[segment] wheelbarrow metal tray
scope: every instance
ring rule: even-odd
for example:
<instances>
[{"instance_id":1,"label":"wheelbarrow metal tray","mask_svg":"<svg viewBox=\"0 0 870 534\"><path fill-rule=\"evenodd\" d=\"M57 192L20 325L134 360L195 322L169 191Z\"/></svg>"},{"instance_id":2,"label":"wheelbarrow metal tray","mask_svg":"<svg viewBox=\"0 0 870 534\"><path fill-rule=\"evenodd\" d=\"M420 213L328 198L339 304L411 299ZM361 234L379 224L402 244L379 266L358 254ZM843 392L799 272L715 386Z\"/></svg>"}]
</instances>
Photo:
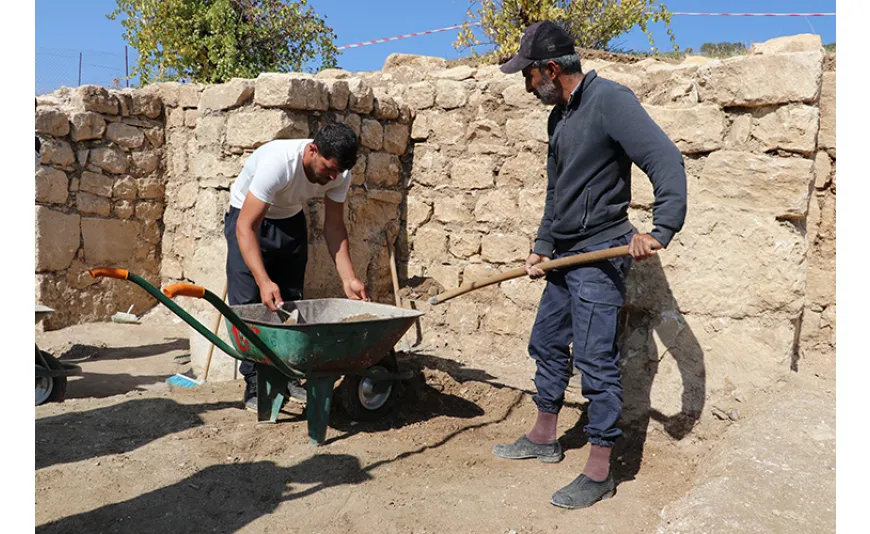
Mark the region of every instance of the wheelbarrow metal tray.
<instances>
[{"instance_id":1,"label":"wheelbarrow metal tray","mask_svg":"<svg viewBox=\"0 0 870 534\"><path fill-rule=\"evenodd\" d=\"M383 304L343 299L312 299L285 303L283 309L286 313L271 312L264 304L239 305L230 307L284 362L303 372L337 371L342 373L366 369L377 363L388 354L393 347L423 313ZM235 348L247 358L268 365L268 359L227 321ZM299 312L296 324L284 324L284 319L295 310Z\"/></svg>"}]
</instances>

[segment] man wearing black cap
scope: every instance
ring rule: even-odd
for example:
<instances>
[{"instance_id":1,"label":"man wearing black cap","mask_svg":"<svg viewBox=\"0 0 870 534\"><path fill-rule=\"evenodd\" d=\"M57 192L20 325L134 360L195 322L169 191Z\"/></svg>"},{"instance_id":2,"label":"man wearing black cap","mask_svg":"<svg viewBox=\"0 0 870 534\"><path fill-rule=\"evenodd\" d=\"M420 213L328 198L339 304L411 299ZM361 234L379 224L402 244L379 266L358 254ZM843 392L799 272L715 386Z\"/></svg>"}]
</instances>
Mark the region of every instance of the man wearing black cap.
<instances>
[{"instance_id":1,"label":"man wearing black cap","mask_svg":"<svg viewBox=\"0 0 870 534\"><path fill-rule=\"evenodd\" d=\"M557 420L572 371L569 345L573 343L573 362L582 375L582 394L589 402L587 432L591 450L583 473L552 496L552 505L568 508L583 508L614 494L615 484L610 469L610 452L621 431L617 426L622 410L623 391L619 366L619 313L625 301L625 279L633 259L639 261L652 257L658 249L666 247L683 225L686 211L686 180L683 158L677 147L652 120L629 89L590 72L583 74L572 37L550 20L530 25L523 33L518 54L500 68L506 74L522 72L528 92L534 93L545 105L555 105L548 119L547 193L544 212L534 246L524 266L532 279L546 275L535 265L545 260L629 244L629 256L571 268L548 271L528 349L537 366L535 375L537 419L531 431L513 443L496 445L492 451L499 457L513 459L536 458L543 462L558 462L564 457L556 435ZM653 229L649 234L637 234L628 219L631 162L646 173L654 186Z\"/></svg>"}]
</instances>

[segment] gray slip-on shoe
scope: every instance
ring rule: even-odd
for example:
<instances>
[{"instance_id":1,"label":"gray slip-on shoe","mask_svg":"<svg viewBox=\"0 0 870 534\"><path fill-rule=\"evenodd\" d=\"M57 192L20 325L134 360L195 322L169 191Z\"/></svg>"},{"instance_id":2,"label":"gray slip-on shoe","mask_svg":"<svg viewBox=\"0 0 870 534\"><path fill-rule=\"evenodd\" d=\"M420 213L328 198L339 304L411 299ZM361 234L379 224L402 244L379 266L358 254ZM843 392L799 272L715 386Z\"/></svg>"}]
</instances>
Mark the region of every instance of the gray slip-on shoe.
<instances>
[{"instance_id":1,"label":"gray slip-on shoe","mask_svg":"<svg viewBox=\"0 0 870 534\"><path fill-rule=\"evenodd\" d=\"M573 509L585 508L601 500L609 498L613 496L615 492L615 482L610 474L604 481L596 482L582 474L566 486L554 493L551 500L551 504L564 508Z\"/></svg>"},{"instance_id":2,"label":"gray slip-on shoe","mask_svg":"<svg viewBox=\"0 0 870 534\"><path fill-rule=\"evenodd\" d=\"M561 446L558 440L548 444L538 444L531 441L524 435L515 442L511 444L498 444L493 447L493 454L499 457L509 459L521 459L536 458L545 463L555 463L561 461L564 457Z\"/></svg>"}]
</instances>

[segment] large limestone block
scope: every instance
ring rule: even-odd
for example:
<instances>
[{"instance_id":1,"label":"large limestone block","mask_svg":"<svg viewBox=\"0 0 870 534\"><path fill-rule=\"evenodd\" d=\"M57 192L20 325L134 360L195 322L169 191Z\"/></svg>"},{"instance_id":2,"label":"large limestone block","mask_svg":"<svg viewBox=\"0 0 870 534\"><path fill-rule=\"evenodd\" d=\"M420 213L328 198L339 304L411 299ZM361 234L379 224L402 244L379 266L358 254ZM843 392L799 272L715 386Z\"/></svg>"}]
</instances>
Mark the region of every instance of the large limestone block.
<instances>
[{"instance_id":1,"label":"large limestone block","mask_svg":"<svg viewBox=\"0 0 870 534\"><path fill-rule=\"evenodd\" d=\"M371 184L377 186L389 186L398 184L401 176L401 163L396 155L379 152L373 152L368 155L365 174L366 180Z\"/></svg>"},{"instance_id":2,"label":"large limestone block","mask_svg":"<svg viewBox=\"0 0 870 534\"><path fill-rule=\"evenodd\" d=\"M525 83L521 80L506 87L501 93L505 103L509 106L524 108L535 108L542 105L536 96L532 93L526 92Z\"/></svg>"},{"instance_id":3,"label":"large limestone block","mask_svg":"<svg viewBox=\"0 0 870 534\"><path fill-rule=\"evenodd\" d=\"M539 154L534 152L523 151L516 154L515 156L505 160L499 170L497 179L497 185L501 187L513 187L538 188L546 186L546 153Z\"/></svg>"},{"instance_id":4,"label":"large limestone block","mask_svg":"<svg viewBox=\"0 0 870 534\"><path fill-rule=\"evenodd\" d=\"M390 123L385 126L383 132L383 148L388 152L399 156L403 155L407 147L409 141L410 131L407 125L396 123Z\"/></svg>"},{"instance_id":5,"label":"large limestone block","mask_svg":"<svg viewBox=\"0 0 870 534\"><path fill-rule=\"evenodd\" d=\"M409 234L413 234L419 226L429 221L433 211L433 207L431 203L421 200L414 196L409 196L407 200L406 212L407 226L407 230Z\"/></svg>"},{"instance_id":6,"label":"large limestone block","mask_svg":"<svg viewBox=\"0 0 870 534\"><path fill-rule=\"evenodd\" d=\"M435 104L436 98L436 88L431 82L422 81L410 85L404 92L404 102L412 109L417 110L421 110L429 108Z\"/></svg>"},{"instance_id":7,"label":"large limestone block","mask_svg":"<svg viewBox=\"0 0 870 534\"><path fill-rule=\"evenodd\" d=\"M107 89L103 87L95 85L84 85L77 88L74 94L73 101L76 106L85 110L103 114L116 115L119 113L119 104L117 98L109 93Z\"/></svg>"},{"instance_id":8,"label":"large limestone block","mask_svg":"<svg viewBox=\"0 0 870 534\"><path fill-rule=\"evenodd\" d=\"M475 232L458 232L456 233L451 233L449 237L449 252L460 259L466 259L480 252L481 241L482 235Z\"/></svg>"},{"instance_id":9,"label":"large limestone block","mask_svg":"<svg viewBox=\"0 0 870 534\"><path fill-rule=\"evenodd\" d=\"M222 114L216 114L212 115L204 115L198 120L194 130L197 145L203 149L210 151L222 146L225 138L228 122L226 115ZM271 110L260 112L272 114L282 113L282 111Z\"/></svg>"},{"instance_id":10,"label":"large limestone block","mask_svg":"<svg viewBox=\"0 0 870 534\"><path fill-rule=\"evenodd\" d=\"M704 314L721 317L743 318L775 311L797 316L804 305L807 277L805 265L807 249L805 238L793 225L756 212L723 205L690 202L685 225L666 250L659 253L656 259L634 263L629 275L628 300L632 308L657 310L674 300L683 313Z\"/></svg>"},{"instance_id":11,"label":"large limestone block","mask_svg":"<svg viewBox=\"0 0 870 534\"><path fill-rule=\"evenodd\" d=\"M440 79L460 81L473 78L476 72L475 68L465 65L455 67L444 70L435 70L430 73L431 78Z\"/></svg>"},{"instance_id":12,"label":"large limestone block","mask_svg":"<svg viewBox=\"0 0 870 534\"><path fill-rule=\"evenodd\" d=\"M121 151L113 147L102 147L91 150L90 155L90 162L105 171L114 174L122 174L126 172L128 167L128 161L126 155Z\"/></svg>"},{"instance_id":13,"label":"large limestone block","mask_svg":"<svg viewBox=\"0 0 870 534\"><path fill-rule=\"evenodd\" d=\"M512 142L524 142L532 140L544 143L548 143L547 122L549 113L541 109L527 112L522 118L516 118L508 119L505 127L508 140Z\"/></svg>"},{"instance_id":14,"label":"large limestone block","mask_svg":"<svg viewBox=\"0 0 870 534\"><path fill-rule=\"evenodd\" d=\"M441 262L445 257L447 252L448 232L439 223L430 223L418 228L416 233L412 242L413 249L411 253L411 257L425 263Z\"/></svg>"},{"instance_id":15,"label":"large limestone block","mask_svg":"<svg viewBox=\"0 0 870 534\"><path fill-rule=\"evenodd\" d=\"M95 195L95 194L79 191L76 197L76 206L79 212L83 214L93 214L107 217L111 214L112 206L111 201L107 198Z\"/></svg>"},{"instance_id":16,"label":"large limestone block","mask_svg":"<svg viewBox=\"0 0 870 534\"><path fill-rule=\"evenodd\" d=\"M263 107L279 107L302 110L316 110L325 111L329 109L329 91L325 83L308 74L294 73L262 73L255 80L254 102Z\"/></svg>"},{"instance_id":17,"label":"large limestone block","mask_svg":"<svg viewBox=\"0 0 870 534\"><path fill-rule=\"evenodd\" d=\"M483 237L481 245L481 258L485 261L492 263L505 264L521 262L529 255L530 246L530 242L529 238L519 235L507 235L499 233L493 233Z\"/></svg>"},{"instance_id":18,"label":"large limestone block","mask_svg":"<svg viewBox=\"0 0 870 534\"><path fill-rule=\"evenodd\" d=\"M347 81L340 79L323 79L323 81L327 87L329 95L329 108L340 111L347 109L350 92Z\"/></svg>"},{"instance_id":19,"label":"large limestone block","mask_svg":"<svg viewBox=\"0 0 870 534\"><path fill-rule=\"evenodd\" d=\"M458 81L448 80L439 80L435 82L436 94L436 104L445 109L451 109L460 107L465 105L469 99L462 83Z\"/></svg>"},{"instance_id":20,"label":"large limestone block","mask_svg":"<svg viewBox=\"0 0 870 534\"><path fill-rule=\"evenodd\" d=\"M774 109L760 110L754 113L755 117L753 121L752 136L759 142L761 151L768 151L778 149L802 154L811 157L816 150L816 140L819 127L819 110L815 107L799 104L795 105L783 106Z\"/></svg>"},{"instance_id":21,"label":"large limestone block","mask_svg":"<svg viewBox=\"0 0 870 534\"><path fill-rule=\"evenodd\" d=\"M795 102L813 102L818 98L822 74L823 52L819 51L784 54L749 55L712 62L699 68L696 77L700 100L726 106L758 107Z\"/></svg>"},{"instance_id":22,"label":"large limestone block","mask_svg":"<svg viewBox=\"0 0 870 534\"><path fill-rule=\"evenodd\" d=\"M519 214L523 224L531 228L536 232L544 213L546 198L546 189L524 189L519 192L518 199Z\"/></svg>"},{"instance_id":23,"label":"large limestone block","mask_svg":"<svg viewBox=\"0 0 870 534\"><path fill-rule=\"evenodd\" d=\"M133 257L139 238L141 223L137 221L90 218L84 217L81 221L82 235L84 250L84 258L87 263L93 265L123 265L129 262Z\"/></svg>"},{"instance_id":24,"label":"large limestone block","mask_svg":"<svg viewBox=\"0 0 870 534\"><path fill-rule=\"evenodd\" d=\"M373 113L376 119L381 120L391 120L398 119L400 115L399 107L393 97L386 93L383 89L375 88L374 91L375 98L374 103Z\"/></svg>"},{"instance_id":25,"label":"large limestone block","mask_svg":"<svg viewBox=\"0 0 870 534\"><path fill-rule=\"evenodd\" d=\"M51 204L65 204L68 197L68 191L69 181L67 175L63 171L50 167L40 166L36 172L35 181L35 196L36 202Z\"/></svg>"},{"instance_id":26,"label":"large limestone block","mask_svg":"<svg viewBox=\"0 0 870 534\"><path fill-rule=\"evenodd\" d=\"M108 125L106 132L106 137L115 143L125 148L139 148L144 144L145 140L144 132L140 129L130 125L122 123L112 123Z\"/></svg>"},{"instance_id":27,"label":"large limestone block","mask_svg":"<svg viewBox=\"0 0 870 534\"><path fill-rule=\"evenodd\" d=\"M494 183L495 160L489 156L481 156L476 158L461 158L454 160L451 166L449 184L453 187L463 189L483 189L491 187Z\"/></svg>"},{"instance_id":28,"label":"large limestone block","mask_svg":"<svg viewBox=\"0 0 870 534\"><path fill-rule=\"evenodd\" d=\"M85 191L102 197L111 198L114 184L113 178L100 174L86 171L82 173L79 188L81 191Z\"/></svg>"},{"instance_id":29,"label":"large limestone block","mask_svg":"<svg viewBox=\"0 0 870 534\"><path fill-rule=\"evenodd\" d=\"M466 133L467 121L459 111L444 112L433 110L419 114L414 127L417 128L416 122L422 119L420 128L427 129L430 133L419 138L428 138L444 145L454 145L462 141Z\"/></svg>"},{"instance_id":30,"label":"large limestone block","mask_svg":"<svg viewBox=\"0 0 870 534\"><path fill-rule=\"evenodd\" d=\"M670 108L658 106L646 105L645 109L653 119L684 154L688 154L713 151L722 147L726 126L726 119L725 114L719 106L704 105L687 108Z\"/></svg>"},{"instance_id":31,"label":"large limestone block","mask_svg":"<svg viewBox=\"0 0 870 534\"><path fill-rule=\"evenodd\" d=\"M429 186L443 185L449 182L448 161L446 157L438 150L436 145L426 143L415 145L414 150L413 162L411 170L411 182Z\"/></svg>"},{"instance_id":32,"label":"large limestone block","mask_svg":"<svg viewBox=\"0 0 870 534\"><path fill-rule=\"evenodd\" d=\"M701 175L696 183L689 181L689 195L694 201L745 208L761 214L767 214L782 218L802 219L806 217L811 184L814 182L813 161L800 158L783 158L740 152L721 150L713 153L707 158Z\"/></svg>"},{"instance_id":33,"label":"large limestone block","mask_svg":"<svg viewBox=\"0 0 870 534\"><path fill-rule=\"evenodd\" d=\"M374 109L374 92L372 88L362 80L358 78L349 78L347 81L349 93L348 102L348 109L353 112L363 114L368 114Z\"/></svg>"},{"instance_id":34,"label":"large limestone block","mask_svg":"<svg viewBox=\"0 0 870 534\"><path fill-rule=\"evenodd\" d=\"M749 54L776 54L806 52L814 52L822 49L822 42L821 37L817 34L800 34L771 39L762 43L756 43L751 46L749 50Z\"/></svg>"},{"instance_id":35,"label":"large limestone block","mask_svg":"<svg viewBox=\"0 0 870 534\"><path fill-rule=\"evenodd\" d=\"M375 151L380 150L383 146L384 134L383 127L380 122L370 119L363 119L361 123L361 128L360 141L363 146Z\"/></svg>"},{"instance_id":36,"label":"large limestone block","mask_svg":"<svg viewBox=\"0 0 870 534\"><path fill-rule=\"evenodd\" d=\"M225 159L213 154L206 152L198 152L191 163L191 166L194 176L201 179L209 179L217 177L222 177L233 178L237 177L243 167L244 161L240 158Z\"/></svg>"},{"instance_id":37,"label":"large limestone block","mask_svg":"<svg viewBox=\"0 0 870 534\"><path fill-rule=\"evenodd\" d=\"M452 330L460 334L475 334L480 325L481 310L477 303L468 300L456 299L448 303L445 315L445 319L448 327Z\"/></svg>"},{"instance_id":38,"label":"large limestone block","mask_svg":"<svg viewBox=\"0 0 870 534\"><path fill-rule=\"evenodd\" d=\"M518 196L516 190L504 189L496 189L498 190L482 193L478 199L474 209L474 219L479 222L498 224L516 221L518 213Z\"/></svg>"},{"instance_id":39,"label":"large limestone block","mask_svg":"<svg viewBox=\"0 0 870 534\"><path fill-rule=\"evenodd\" d=\"M198 106L200 113L204 111L217 111L230 109L244 104L254 94L255 80L239 79L238 78L222 84L207 86L204 90Z\"/></svg>"},{"instance_id":40,"label":"large limestone block","mask_svg":"<svg viewBox=\"0 0 870 534\"><path fill-rule=\"evenodd\" d=\"M76 160L75 155L69 143L62 140L50 139L42 143L40 158L41 165L55 165L63 167L70 167Z\"/></svg>"},{"instance_id":41,"label":"large limestone block","mask_svg":"<svg viewBox=\"0 0 870 534\"><path fill-rule=\"evenodd\" d=\"M820 126L818 140L819 148L826 150L836 157L836 72L825 72L822 76L822 82L819 106L820 118Z\"/></svg>"},{"instance_id":42,"label":"large limestone block","mask_svg":"<svg viewBox=\"0 0 870 534\"><path fill-rule=\"evenodd\" d=\"M147 89L131 91L131 113L134 115L143 115L149 118L154 119L158 118L162 111L163 105L158 92L155 88L145 88Z\"/></svg>"},{"instance_id":43,"label":"large limestone block","mask_svg":"<svg viewBox=\"0 0 870 534\"><path fill-rule=\"evenodd\" d=\"M75 256L80 244L80 216L76 214L66 214L41 206L35 206L35 233L36 271L56 271L68 268Z\"/></svg>"},{"instance_id":44,"label":"large limestone block","mask_svg":"<svg viewBox=\"0 0 870 534\"><path fill-rule=\"evenodd\" d=\"M388 56L385 61L382 70L384 72L391 72L403 67L408 67L426 73L445 69L447 63L444 58L400 53L393 53Z\"/></svg>"},{"instance_id":45,"label":"large limestone block","mask_svg":"<svg viewBox=\"0 0 870 534\"><path fill-rule=\"evenodd\" d=\"M307 117L275 109L269 110L241 111L231 114L227 122L226 141L231 146L246 148L255 148L269 141L276 139L287 139L306 138L309 134L309 130Z\"/></svg>"},{"instance_id":46,"label":"large limestone block","mask_svg":"<svg viewBox=\"0 0 870 534\"><path fill-rule=\"evenodd\" d=\"M461 194L453 196L442 198L436 201L434 207L434 219L445 224L450 223L471 223L474 219L474 198L469 194Z\"/></svg>"},{"instance_id":47,"label":"large limestone block","mask_svg":"<svg viewBox=\"0 0 870 534\"><path fill-rule=\"evenodd\" d=\"M36 132L55 137L63 137L69 134L70 128L69 120L66 114L59 110L52 108L41 107L36 110L36 123L35 121Z\"/></svg>"}]
</instances>

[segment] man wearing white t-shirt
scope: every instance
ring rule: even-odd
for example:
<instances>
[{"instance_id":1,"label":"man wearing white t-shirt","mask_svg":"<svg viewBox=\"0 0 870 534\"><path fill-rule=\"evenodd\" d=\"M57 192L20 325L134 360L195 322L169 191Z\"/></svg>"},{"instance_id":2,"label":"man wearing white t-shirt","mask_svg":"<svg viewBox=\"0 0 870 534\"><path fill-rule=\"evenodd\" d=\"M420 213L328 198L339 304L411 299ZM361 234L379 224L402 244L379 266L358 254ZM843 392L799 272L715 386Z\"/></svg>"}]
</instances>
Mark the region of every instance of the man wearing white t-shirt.
<instances>
[{"instance_id":1,"label":"man wearing white t-shirt","mask_svg":"<svg viewBox=\"0 0 870 534\"><path fill-rule=\"evenodd\" d=\"M350 169L356 162L359 140L349 125L331 124L322 127L312 139L286 140L273 140L256 149L246 162L240 174L231 187L230 209L225 218L224 232L228 246L226 269L229 305L263 303L274 312L285 301L302 300L307 253L308 232L303 209L310 199L323 197L325 212L323 233L347 297L354 300L369 300L364 283L356 277L350 256L347 230L344 223L344 204L351 181ZM248 361L239 366L246 382L244 400L247 408L256 411L256 367ZM292 398L304 399L306 394L297 381L292 381L288 389Z\"/></svg>"}]
</instances>

